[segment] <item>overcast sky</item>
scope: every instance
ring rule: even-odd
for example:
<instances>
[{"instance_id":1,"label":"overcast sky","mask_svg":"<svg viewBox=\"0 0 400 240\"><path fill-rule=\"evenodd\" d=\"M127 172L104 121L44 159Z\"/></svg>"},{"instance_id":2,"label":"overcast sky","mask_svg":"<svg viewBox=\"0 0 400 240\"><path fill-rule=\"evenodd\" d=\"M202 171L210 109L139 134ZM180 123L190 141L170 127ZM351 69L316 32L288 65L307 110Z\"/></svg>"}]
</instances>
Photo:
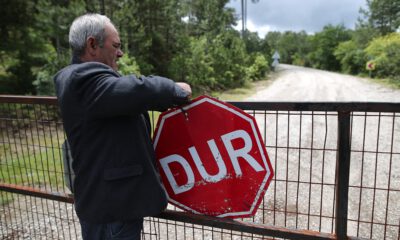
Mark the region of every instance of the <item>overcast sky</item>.
<instances>
[{"instance_id":1,"label":"overcast sky","mask_svg":"<svg viewBox=\"0 0 400 240\"><path fill-rule=\"evenodd\" d=\"M251 3L251 0L247 0L247 29L254 32L257 31L262 39L268 31L299 31L304 30L309 33L313 33L321 31L325 25L330 24L334 25L341 24L350 29L354 29L356 21L359 16L359 11L360 7L366 8L366 0L261 0L257 3ZM237 14L241 14L241 0L231 0L227 6L235 8ZM236 27L241 30L241 19Z\"/></svg>"}]
</instances>

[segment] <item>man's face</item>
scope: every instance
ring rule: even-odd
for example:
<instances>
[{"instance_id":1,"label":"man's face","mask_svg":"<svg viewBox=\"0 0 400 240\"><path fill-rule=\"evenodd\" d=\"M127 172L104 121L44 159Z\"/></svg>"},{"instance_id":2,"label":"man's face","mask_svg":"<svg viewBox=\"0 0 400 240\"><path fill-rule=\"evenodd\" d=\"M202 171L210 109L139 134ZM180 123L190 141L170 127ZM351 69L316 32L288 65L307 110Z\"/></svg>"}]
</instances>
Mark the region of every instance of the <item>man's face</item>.
<instances>
[{"instance_id":1,"label":"man's face","mask_svg":"<svg viewBox=\"0 0 400 240\"><path fill-rule=\"evenodd\" d=\"M98 50L97 59L98 61L105 64L109 66L116 71L118 70L117 60L124 55L121 49L121 44L120 40L119 35L115 27L110 24L107 24L105 28L106 37L105 38L103 47L100 47L96 50Z\"/></svg>"}]
</instances>

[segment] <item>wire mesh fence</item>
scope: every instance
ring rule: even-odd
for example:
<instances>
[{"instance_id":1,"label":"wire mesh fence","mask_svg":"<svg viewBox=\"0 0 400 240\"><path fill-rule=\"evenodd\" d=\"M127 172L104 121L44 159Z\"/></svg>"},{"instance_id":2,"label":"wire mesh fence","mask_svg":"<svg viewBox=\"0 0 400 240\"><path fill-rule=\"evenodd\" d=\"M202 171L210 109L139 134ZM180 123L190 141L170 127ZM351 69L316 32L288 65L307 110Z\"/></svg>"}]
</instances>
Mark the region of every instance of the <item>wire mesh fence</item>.
<instances>
[{"instance_id":1,"label":"wire mesh fence","mask_svg":"<svg viewBox=\"0 0 400 240\"><path fill-rule=\"evenodd\" d=\"M180 215L181 211L169 205L170 211L156 217L146 218L142 238L147 239L270 239L274 238L331 239L338 237L338 223L345 225L345 234L357 238L382 239L400 239L400 104L299 103L269 103L231 102L255 116L275 173L274 177L255 216L235 221L214 219L188 215ZM41 98L1 96L0 104L0 239L80 239L80 225L73 209L72 196L65 183L61 146L65 138L56 100L52 98ZM342 198L338 182L341 178L338 157L340 138L340 115L343 111L349 114L349 152L350 164L346 194ZM342 210L337 207L339 200L346 202L347 209ZM345 215L345 221L338 218L338 212ZM42 196L36 192L47 193Z\"/></svg>"},{"instance_id":2,"label":"wire mesh fence","mask_svg":"<svg viewBox=\"0 0 400 240\"><path fill-rule=\"evenodd\" d=\"M400 179L399 175L400 171L400 128L399 113L367 113L354 113L352 119L352 135L351 170L349 188L350 199L349 206L352 206L349 212L349 225L352 235L376 239L399 239L400 201Z\"/></svg>"}]
</instances>

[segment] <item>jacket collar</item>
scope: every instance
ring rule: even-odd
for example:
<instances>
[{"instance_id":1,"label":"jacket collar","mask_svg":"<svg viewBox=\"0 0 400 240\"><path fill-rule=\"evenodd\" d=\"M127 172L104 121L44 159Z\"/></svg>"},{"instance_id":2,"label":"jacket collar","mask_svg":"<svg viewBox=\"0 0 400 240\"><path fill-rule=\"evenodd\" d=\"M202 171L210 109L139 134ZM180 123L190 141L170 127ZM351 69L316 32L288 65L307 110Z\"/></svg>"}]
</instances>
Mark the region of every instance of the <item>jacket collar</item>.
<instances>
[{"instance_id":1,"label":"jacket collar","mask_svg":"<svg viewBox=\"0 0 400 240\"><path fill-rule=\"evenodd\" d=\"M71 60L71 64L79 64L84 63L80 58L79 56L73 55ZM119 76L120 76L121 78L122 74L116 71L115 71L118 75Z\"/></svg>"},{"instance_id":2,"label":"jacket collar","mask_svg":"<svg viewBox=\"0 0 400 240\"><path fill-rule=\"evenodd\" d=\"M78 64L83 63L79 56L73 55L71 60L71 64Z\"/></svg>"}]
</instances>

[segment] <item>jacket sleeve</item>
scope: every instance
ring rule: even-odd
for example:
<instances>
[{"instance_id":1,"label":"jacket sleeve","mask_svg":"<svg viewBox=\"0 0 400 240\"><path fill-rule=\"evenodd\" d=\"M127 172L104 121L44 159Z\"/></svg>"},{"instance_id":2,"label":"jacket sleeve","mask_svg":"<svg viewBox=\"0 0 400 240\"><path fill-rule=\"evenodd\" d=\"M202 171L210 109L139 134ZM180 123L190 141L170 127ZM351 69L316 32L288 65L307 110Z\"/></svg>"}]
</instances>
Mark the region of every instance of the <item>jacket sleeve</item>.
<instances>
[{"instance_id":1,"label":"jacket sleeve","mask_svg":"<svg viewBox=\"0 0 400 240\"><path fill-rule=\"evenodd\" d=\"M134 75L120 76L106 65L95 63L88 63L82 70L75 73L73 85L78 95L80 102L84 104L88 116L96 118L113 116L134 114L145 111L152 110L162 111L168 108L184 104L188 102L188 93L171 80L166 78L155 76L143 77L145 76L137 77Z\"/></svg>"}]
</instances>

